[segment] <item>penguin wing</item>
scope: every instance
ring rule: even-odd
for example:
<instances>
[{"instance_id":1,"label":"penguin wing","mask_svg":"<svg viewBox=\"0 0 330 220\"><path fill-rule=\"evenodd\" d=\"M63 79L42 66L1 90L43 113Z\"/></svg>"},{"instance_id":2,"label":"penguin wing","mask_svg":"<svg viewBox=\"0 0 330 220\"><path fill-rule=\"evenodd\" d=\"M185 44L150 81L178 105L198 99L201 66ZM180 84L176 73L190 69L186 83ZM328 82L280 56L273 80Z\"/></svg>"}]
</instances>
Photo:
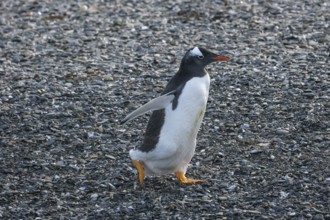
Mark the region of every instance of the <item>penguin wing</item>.
<instances>
[{"instance_id":1,"label":"penguin wing","mask_svg":"<svg viewBox=\"0 0 330 220\"><path fill-rule=\"evenodd\" d=\"M172 103L175 97L175 91L168 93L157 98L153 99L144 105L127 115L121 122L121 124L123 124L149 111L151 111L163 109L167 106Z\"/></svg>"}]
</instances>

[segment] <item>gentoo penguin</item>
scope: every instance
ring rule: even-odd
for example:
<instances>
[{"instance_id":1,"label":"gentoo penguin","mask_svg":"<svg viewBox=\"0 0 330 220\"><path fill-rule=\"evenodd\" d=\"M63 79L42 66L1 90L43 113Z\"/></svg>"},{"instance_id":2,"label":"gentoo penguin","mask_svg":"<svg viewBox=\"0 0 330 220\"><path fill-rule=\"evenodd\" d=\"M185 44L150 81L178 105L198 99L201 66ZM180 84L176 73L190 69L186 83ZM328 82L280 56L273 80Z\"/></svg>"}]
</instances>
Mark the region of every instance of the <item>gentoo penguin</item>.
<instances>
[{"instance_id":1,"label":"gentoo penguin","mask_svg":"<svg viewBox=\"0 0 330 220\"><path fill-rule=\"evenodd\" d=\"M130 156L139 173L139 182L143 185L145 176L152 175L156 176L173 173L181 183L189 183L202 182L202 180L192 179L186 178L185 174L188 166L194 154L196 145L196 137L204 115L208 98L210 82L209 74L204 69L207 65L215 61L227 61L229 58L217 55L203 48L195 47L187 51L182 60L178 72L174 75L165 88L161 96L152 100L134 111L128 115L123 119L122 124L136 117L149 111L153 111L151 115L147 126L143 144L135 149L130 150Z\"/></svg>"}]
</instances>

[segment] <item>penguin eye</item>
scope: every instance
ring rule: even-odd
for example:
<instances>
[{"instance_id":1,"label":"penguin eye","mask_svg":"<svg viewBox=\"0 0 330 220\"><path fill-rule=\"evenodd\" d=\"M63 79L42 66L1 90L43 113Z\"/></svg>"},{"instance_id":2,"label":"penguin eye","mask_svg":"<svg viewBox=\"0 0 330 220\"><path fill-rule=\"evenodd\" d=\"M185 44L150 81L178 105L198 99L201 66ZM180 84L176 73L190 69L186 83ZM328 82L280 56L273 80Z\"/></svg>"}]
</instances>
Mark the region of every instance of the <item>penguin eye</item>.
<instances>
[{"instance_id":1,"label":"penguin eye","mask_svg":"<svg viewBox=\"0 0 330 220\"><path fill-rule=\"evenodd\" d=\"M204 56L200 55L197 57L200 59L204 59Z\"/></svg>"}]
</instances>

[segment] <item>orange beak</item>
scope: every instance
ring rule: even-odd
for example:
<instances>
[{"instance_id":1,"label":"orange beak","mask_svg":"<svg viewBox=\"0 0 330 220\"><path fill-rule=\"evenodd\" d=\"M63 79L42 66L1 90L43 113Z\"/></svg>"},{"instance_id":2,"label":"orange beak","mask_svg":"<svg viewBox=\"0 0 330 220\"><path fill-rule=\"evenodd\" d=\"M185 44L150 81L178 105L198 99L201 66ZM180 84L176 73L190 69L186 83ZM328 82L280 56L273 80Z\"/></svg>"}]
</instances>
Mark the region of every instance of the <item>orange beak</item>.
<instances>
[{"instance_id":1,"label":"orange beak","mask_svg":"<svg viewBox=\"0 0 330 220\"><path fill-rule=\"evenodd\" d=\"M226 61L230 60L230 58L222 56L213 56L212 58L213 60L222 61Z\"/></svg>"}]
</instances>

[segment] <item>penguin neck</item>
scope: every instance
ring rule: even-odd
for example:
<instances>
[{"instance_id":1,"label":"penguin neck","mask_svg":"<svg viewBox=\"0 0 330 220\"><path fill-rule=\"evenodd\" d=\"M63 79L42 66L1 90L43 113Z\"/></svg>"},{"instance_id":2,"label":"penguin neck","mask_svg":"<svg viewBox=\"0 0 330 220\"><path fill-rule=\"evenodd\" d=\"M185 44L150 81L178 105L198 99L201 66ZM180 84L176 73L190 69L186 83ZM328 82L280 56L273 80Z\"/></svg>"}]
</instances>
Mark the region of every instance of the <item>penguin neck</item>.
<instances>
[{"instance_id":1,"label":"penguin neck","mask_svg":"<svg viewBox=\"0 0 330 220\"><path fill-rule=\"evenodd\" d=\"M208 73L205 70L205 68L203 66L195 64L196 63L190 63L182 62L179 69L178 74L181 75L191 75L193 77L202 77L206 75Z\"/></svg>"}]
</instances>

